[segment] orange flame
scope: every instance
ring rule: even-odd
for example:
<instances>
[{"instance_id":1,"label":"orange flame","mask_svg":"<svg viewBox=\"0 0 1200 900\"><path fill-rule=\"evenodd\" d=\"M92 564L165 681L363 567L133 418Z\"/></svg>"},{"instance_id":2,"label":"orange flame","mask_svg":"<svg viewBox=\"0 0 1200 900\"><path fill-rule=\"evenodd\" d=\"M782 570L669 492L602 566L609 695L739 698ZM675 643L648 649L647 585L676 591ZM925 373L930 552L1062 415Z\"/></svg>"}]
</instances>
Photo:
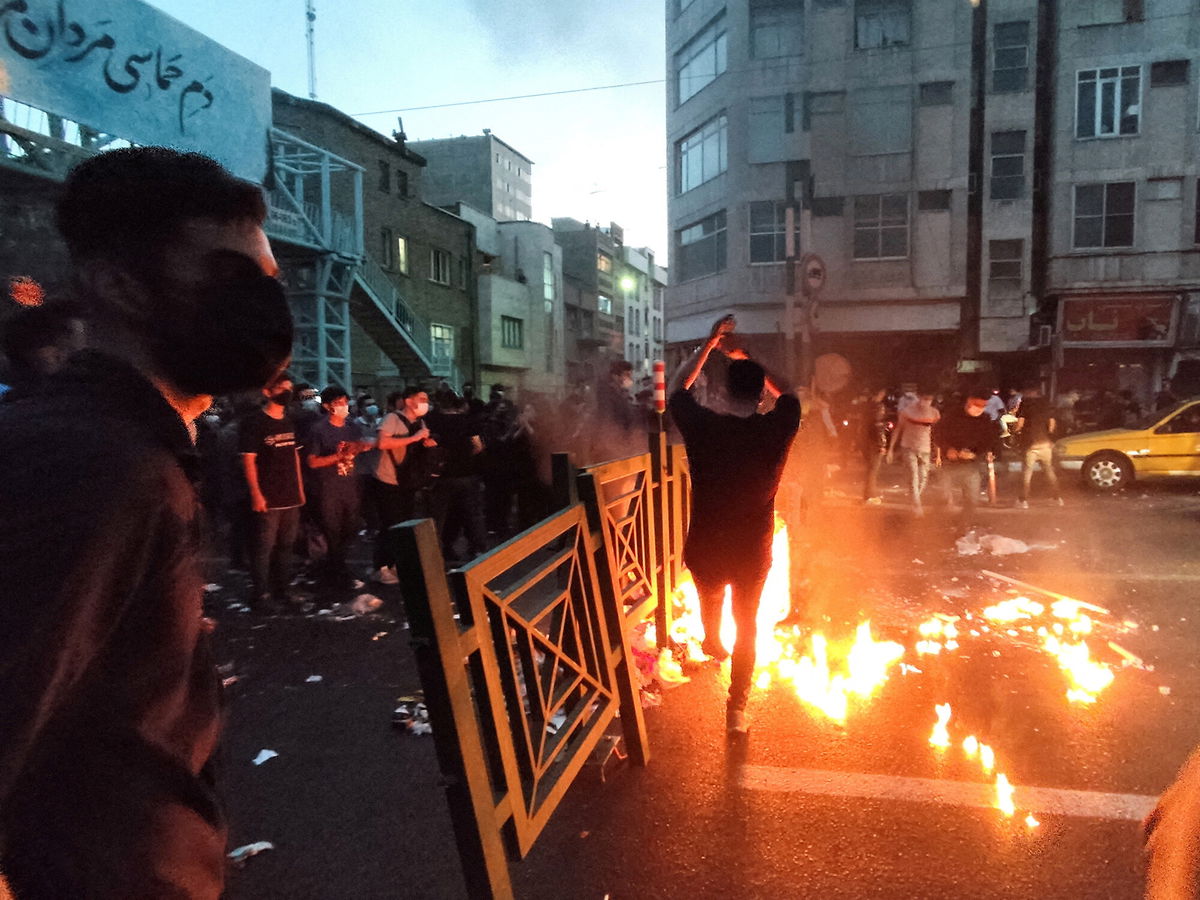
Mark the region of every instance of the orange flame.
<instances>
[{"instance_id":1,"label":"orange flame","mask_svg":"<svg viewBox=\"0 0 1200 900\"><path fill-rule=\"evenodd\" d=\"M35 307L43 304L45 297L44 290L40 284L28 276L22 276L11 279L9 287L9 292L12 300L24 307Z\"/></svg>"},{"instance_id":2,"label":"orange flame","mask_svg":"<svg viewBox=\"0 0 1200 900\"><path fill-rule=\"evenodd\" d=\"M1015 790L1004 773L998 773L995 780L996 798L996 807L1002 811L1006 816L1012 816L1015 812L1015 807L1013 797Z\"/></svg>"},{"instance_id":3,"label":"orange flame","mask_svg":"<svg viewBox=\"0 0 1200 900\"><path fill-rule=\"evenodd\" d=\"M950 747L950 740L947 726L951 715L951 707L949 703L935 705L937 719L929 740L931 745L940 749L944 749Z\"/></svg>"}]
</instances>

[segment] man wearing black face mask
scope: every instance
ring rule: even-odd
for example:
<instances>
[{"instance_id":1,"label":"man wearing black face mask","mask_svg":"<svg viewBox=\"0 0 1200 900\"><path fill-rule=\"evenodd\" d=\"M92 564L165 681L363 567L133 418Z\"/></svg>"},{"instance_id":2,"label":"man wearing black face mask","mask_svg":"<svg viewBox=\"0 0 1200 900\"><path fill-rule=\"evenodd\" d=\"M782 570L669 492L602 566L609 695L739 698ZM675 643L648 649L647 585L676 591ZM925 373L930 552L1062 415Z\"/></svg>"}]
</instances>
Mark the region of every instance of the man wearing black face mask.
<instances>
[{"instance_id":1,"label":"man wearing black face mask","mask_svg":"<svg viewBox=\"0 0 1200 900\"><path fill-rule=\"evenodd\" d=\"M299 460L302 447L287 409L293 398L292 380L284 374L262 389L265 400L263 407L243 420L239 433L239 446L250 497L252 517L250 569L252 588L250 606L257 612L278 612L289 599L288 590L292 575L293 549L298 535L301 509L306 501Z\"/></svg>"},{"instance_id":2,"label":"man wearing black face mask","mask_svg":"<svg viewBox=\"0 0 1200 900\"><path fill-rule=\"evenodd\" d=\"M219 394L258 389L284 369L290 353L292 322L262 225L266 210L260 188L235 179L209 158L148 146L103 153L80 164L68 178L59 200L58 225L70 252L76 293L88 320L88 346L48 381L48 390L0 409L0 653L0 896L4 877L22 900L151 897L215 900L223 890L226 830L210 767L220 729L220 692L202 612L194 421Z\"/></svg>"}]
</instances>

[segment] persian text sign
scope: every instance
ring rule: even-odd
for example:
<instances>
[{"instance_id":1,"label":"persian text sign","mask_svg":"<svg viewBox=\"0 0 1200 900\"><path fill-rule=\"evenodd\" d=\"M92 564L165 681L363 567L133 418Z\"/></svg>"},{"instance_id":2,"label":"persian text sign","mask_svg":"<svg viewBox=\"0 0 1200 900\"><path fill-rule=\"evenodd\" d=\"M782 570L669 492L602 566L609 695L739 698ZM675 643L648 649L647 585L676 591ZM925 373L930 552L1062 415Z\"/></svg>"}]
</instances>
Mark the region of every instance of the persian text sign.
<instances>
[{"instance_id":1,"label":"persian text sign","mask_svg":"<svg viewBox=\"0 0 1200 900\"><path fill-rule=\"evenodd\" d=\"M1176 299L1171 295L1111 295L1107 296L1064 298L1060 304L1060 322L1059 333L1064 344L1080 344L1166 346L1172 342Z\"/></svg>"},{"instance_id":2,"label":"persian text sign","mask_svg":"<svg viewBox=\"0 0 1200 900\"><path fill-rule=\"evenodd\" d=\"M241 176L261 183L267 168L267 142L271 119L270 73L140 0L0 0L0 84L8 97L137 144L158 144L207 153Z\"/></svg>"}]
</instances>

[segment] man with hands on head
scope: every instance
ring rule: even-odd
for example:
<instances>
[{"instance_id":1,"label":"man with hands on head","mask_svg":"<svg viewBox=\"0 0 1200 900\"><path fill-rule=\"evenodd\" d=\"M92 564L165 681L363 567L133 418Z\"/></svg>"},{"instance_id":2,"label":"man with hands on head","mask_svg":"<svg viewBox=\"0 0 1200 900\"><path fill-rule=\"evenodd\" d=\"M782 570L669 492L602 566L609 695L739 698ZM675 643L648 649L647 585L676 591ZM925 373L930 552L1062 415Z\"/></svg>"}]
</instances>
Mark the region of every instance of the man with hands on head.
<instances>
[{"instance_id":1,"label":"man with hands on head","mask_svg":"<svg viewBox=\"0 0 1200 900\"><path fill-rule=\"evenodd\" d=\"M725 348L724 341L737 325L733 315L727 315L714 324L706 341L675 372L668 387L670 412L684 439L692 480L692 512L683 556L698 589L705 637L702 647L710 657L722 659L728 656L719 636L725 586L731 589L733 617L737 628L725 727L731 735L748 731L746 709L755 661L756 618L761 592L770 565L774 518L774 502L787 453L800 424L800 401L790 389L740 348ZM729 412L721 415L699 404L689 391L714 349L730 357L727 380ZM774 408L762 415L757 410L765 392L775 398Z\"/></svg>"}]
</instances>

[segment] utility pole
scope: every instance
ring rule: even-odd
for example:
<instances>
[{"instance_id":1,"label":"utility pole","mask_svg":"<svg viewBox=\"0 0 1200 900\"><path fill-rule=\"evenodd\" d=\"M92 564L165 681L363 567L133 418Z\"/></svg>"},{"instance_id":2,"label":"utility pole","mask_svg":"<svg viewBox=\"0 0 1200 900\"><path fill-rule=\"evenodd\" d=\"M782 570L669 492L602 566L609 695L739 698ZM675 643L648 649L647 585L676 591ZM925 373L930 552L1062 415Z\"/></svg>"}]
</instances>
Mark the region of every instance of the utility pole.
<instances>
[{"instance_id":1,"label":"utility pole","mask_svg":"<svg viewBox=\"0 0 1200 900\"><path fill-rule=\"evenodd\" d=\"M309 98L313 100L317 99L316 82L315 43L314 36L316 15L315 6L315 0L306 0L306 26Z\"/></svg>"},{"instance_id":2,"label":"utility pole","mask_svg":"<svg viewBox=\"0 0 1200 900\"><path fill-rule=\"evenodd\" d=\"M796 245L796 209L794 203L789 203L785 210L785 230L786 283L783 327L784 337L784 377L793 383L797 381L795 340L796 334L795 309L797 246Z\"/></svg>"}]
</instances>

